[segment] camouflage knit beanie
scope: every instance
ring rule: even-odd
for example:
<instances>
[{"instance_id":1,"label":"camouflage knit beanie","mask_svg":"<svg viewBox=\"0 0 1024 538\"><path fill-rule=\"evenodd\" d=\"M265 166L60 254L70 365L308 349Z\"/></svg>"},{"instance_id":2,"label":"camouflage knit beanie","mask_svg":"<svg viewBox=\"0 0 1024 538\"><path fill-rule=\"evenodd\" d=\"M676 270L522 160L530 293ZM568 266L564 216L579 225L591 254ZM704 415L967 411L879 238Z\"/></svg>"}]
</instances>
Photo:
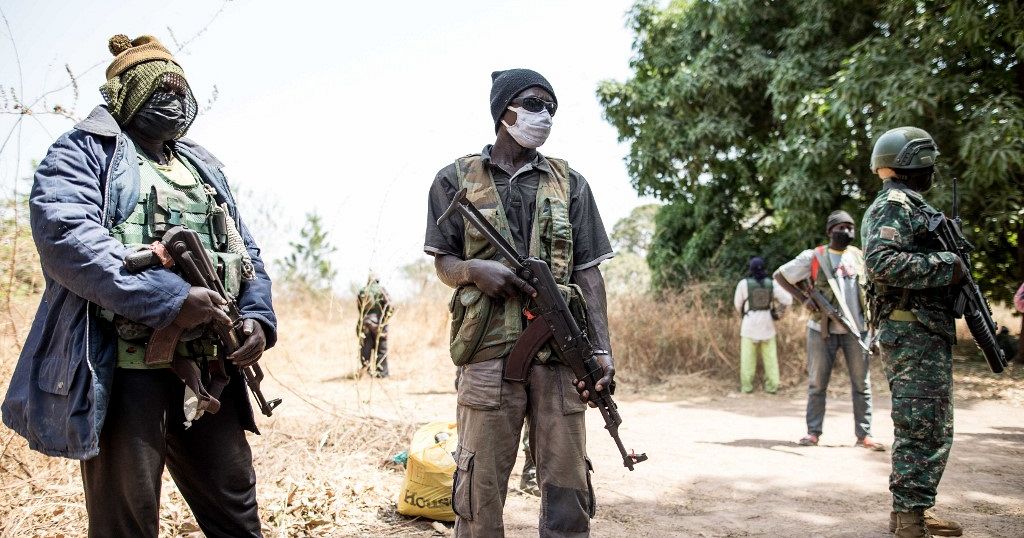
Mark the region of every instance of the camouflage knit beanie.
<instances>
[{"instance_id":1,"label":"camouflage knit beanie","mask_svg":"<svg viewBox=\"0 0 1024 538\"><path fill-rule=\"evenodd\" d=\"M115 57L106 70L107 82L100 87L100 91L108 105L110 113L120 125L125 126L159 86L166 81L183 90L186 95L186 106L187 122L179 136L184 133L195 117L197 107L182 70L168 50L153 36L141 36L132 40L121 33L110 38L108 48Z\"/></svg>"}]
</instances>

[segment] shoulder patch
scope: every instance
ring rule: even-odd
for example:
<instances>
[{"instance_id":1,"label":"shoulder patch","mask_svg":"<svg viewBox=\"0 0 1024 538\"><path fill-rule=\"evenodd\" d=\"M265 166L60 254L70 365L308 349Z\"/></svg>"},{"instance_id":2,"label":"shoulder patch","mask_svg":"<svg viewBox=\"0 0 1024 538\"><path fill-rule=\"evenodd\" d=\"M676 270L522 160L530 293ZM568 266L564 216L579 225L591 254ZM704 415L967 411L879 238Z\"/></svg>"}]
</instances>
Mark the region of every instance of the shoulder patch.
<instances>
[{"instance_id":1,"label":"shoulder patch","mask_svg":"<svg viewBox=\"0 0 1024 538\"><path fill-rule=\"evenodd\" d=\"M898 203L903 205L907 205L908 201L907 195L901 190L896 189L892 189L888 191L887 199L888 201Z\"/></svg>"},{"instance_id":2,"label":"shoulder patch","mask_svg":"<svg viewBox=\"0 0 1024 538\"><path fill-rule=\"evenodd\" d=\"M899 237L899 233L895 228L887 226L883 226L879 228L879 234L881 238L889 241L895 240Z\"/></svg>"}]
</instances>

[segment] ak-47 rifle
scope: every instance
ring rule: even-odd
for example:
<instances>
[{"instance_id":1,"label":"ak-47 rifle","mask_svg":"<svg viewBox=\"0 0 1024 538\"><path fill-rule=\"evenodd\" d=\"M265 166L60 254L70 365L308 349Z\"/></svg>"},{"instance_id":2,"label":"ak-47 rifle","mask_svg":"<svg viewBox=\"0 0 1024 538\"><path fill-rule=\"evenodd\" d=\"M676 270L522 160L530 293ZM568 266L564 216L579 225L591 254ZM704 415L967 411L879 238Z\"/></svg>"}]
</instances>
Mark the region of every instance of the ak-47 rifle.
<instances>
[{"instance_id":1,"label":"ak-47 rifle","mask_svg":"<svg viewBox=\"0 0 1024 538\"><path fill-rule=\"evenodd\" d=\"M208 288L221 296L227 304L227 313L232 322L231 327L215 322L210 324L218 336L227 356L239 348L244 340L238 333L242 321L237 305L227 294L212 262L195 231L177 225L166 231L161 241L144 250L140 250L127 256L124 261L126 269L132 273L160 265L177 268L182 276L190 285ZM154 331L147 344L145 358L147 364L171 363L179 339L183 332L182 328L172 324L165 328ZM256 400L262 413L269 417L282 400L278 398L268 401L263 394L259 385L265 376L258 363L242 369L243 378Z\"/></svg>"},{"instance_id":2,"label":"ak-47 rifle","mask_svg":"<svg viewBox=\"0 0 1024 538\"><path fill-rule=\"evenodd\" d=\"M825 313L829 318L843 326L847 331L857 339L858 343L868 354L872 354L871 346L861 337L861 332L853 321L847 319L843 312L836 308L810 281L806 281L802 287L804 291L821 311ZM843 300L840 296L836 300Z\"/></svg>"},{"instance_id":3,"label":"ak-47 rifle","mask_svg":"<svg viewBox=\"0 0 1024 538\"><path fill-rule=\"evenodd\" d=\"M990 307L971 273L970 253L975 249L962 233L962 221L959 215L957 182L955 176L952 181L953 191L952 220L943 214L937 213L929 217L928 229L937 235L944 248L958 256L962 261L966 269L964 277L954 288L956 295L953 307L953 312L956 318L963 317L969 330L977 345L983 353L993 373L1001 373L1007 365L1005 354L996 341L997 326L992 317Z\"/></svg>"},{"instance_id":4,"label":"ak-47 rifle","mask_svg":"<svg viewBox=\"0 0 1024 538\"><path fill-rule=\"evenodd\" d=\"M525 313L530 322L516 343L506 363L504 379L511 382L525 382L534 356L547 343L552 343L561 359L568 365L577 379L583 382L592 402L597 406L605 421L605 427L616 444L625 467L632 471L635 464L648 459L645 453L627 452L618 434L618 428L622 421L608 386L599 391L595 390L595 385L603 376L603 370L593 357L594 350L585 331L578 326L547 264L539 258L519 255L466 197L466 189L461 189L438 221L438 225L458 212L477 229L510 265L517 275L536 289L537 293Z\"/></svg>"}]
</instances>

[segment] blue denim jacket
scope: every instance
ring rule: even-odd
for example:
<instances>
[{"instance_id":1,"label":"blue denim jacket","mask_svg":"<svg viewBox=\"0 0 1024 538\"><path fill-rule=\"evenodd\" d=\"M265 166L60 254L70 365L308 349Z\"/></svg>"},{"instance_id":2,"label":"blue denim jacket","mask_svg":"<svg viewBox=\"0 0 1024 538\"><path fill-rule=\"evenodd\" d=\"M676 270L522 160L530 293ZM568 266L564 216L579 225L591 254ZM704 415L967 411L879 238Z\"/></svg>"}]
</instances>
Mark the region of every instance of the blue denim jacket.
<instances>
[{"instance_id":1,"label":"blue denim jacket","mask_svg":"<svg viewBox=\"0 0 1024 538\"><path fill-rule=\"evenodd\" d=\"M106 108L101 106L52 145L36 172L30 199L31 227L45 279L45 289L1 408L3 423L27 439L31 449L50 455L86 460L98 454L99 435L106 413L116 360L116 335L96 314L101 307L159 330L174 321L190 286L174 272L158 267L134 275L122 267L127 248L109 234L109 229L124 221L138 203L140 176L136 151ZM251 256L257 278L244 284L238 300L242 317L261 321L271 347L276 341L276 319L271 302L271 283L260 257L260 251L238 214L232 194L221 170L223 165L202 147L185 138L175 142L175 150L194 165L204 181L216 190L220 202L227 204ZM250 405L247 429L256 432Z\"/></svg>"}]
</instances>

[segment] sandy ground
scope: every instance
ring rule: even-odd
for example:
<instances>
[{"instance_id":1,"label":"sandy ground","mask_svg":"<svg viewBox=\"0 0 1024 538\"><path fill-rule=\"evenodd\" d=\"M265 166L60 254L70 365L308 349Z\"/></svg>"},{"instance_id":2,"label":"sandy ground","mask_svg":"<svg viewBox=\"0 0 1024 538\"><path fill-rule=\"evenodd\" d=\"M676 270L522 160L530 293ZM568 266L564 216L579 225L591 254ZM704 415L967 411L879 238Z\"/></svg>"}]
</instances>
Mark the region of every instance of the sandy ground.
<instances>
[{"instance_id":1,"label":"sandy ground","mask_svg":"<svg viewBox=\"0 0 1024 538\"><path fill-rule=\"evenodd\" d=\"M620 432L626 445L651 457L632 472L625 471L596 411L588 411L588 452L595 466L598 511L592 526L595 537L746 536L821 536L876 537L887 536L889 455L855 448L848 384L841 362L833 376L822 447L800 447L794 442L804 434L804 382L791 379L779 395L739 395L732 380L710 380L698 375L673 377L657 385L641 384L621 371L618 398L624 423ZM329 308L325 316L288 316L281 326L290 339L265 356L265 394L285 400L272 418L258 417L262 435L251 436L264 531L267 536L442 536L451 530L394 512L404 470L386 460L406 448L416 426L436 420L455 420L454 368L447 357L447 321L429 311L405 310L403 314L417 330L394 331L391 379L352 378L356 358L350 318L334 319ZM1024 368L1018 366L999 378L984 371L984 366L956 362L956 439L938 499L940 514L962 521L968 537L1024 537ZM0 536L84 536L86 517L77 462L45 457L28 450L22 439L0 426ZM161 518L161 536L200 536L189 510L165 473ZM537 536L538 498L511 490L505 511L507 534L514 537ZM883 378L875 367L874 438L891 446L890 402ZM8 355L0 366L10 367L14 358ZM518 464L510 484L519 484Z\"/></svg>"},{"instance_id":2,"label":"sandy ground","mask_svg":"<svg viewBox=\"0 0 1024 538\"><path fill-rule=\"evenodd\" d=\"M729 389L729 384L689 376L668 384L644 388L645 398L630 396L628 382L620 391L620 410L625 422L620 432L627 447L646 452L651 459L630 472L624 468L596 410L588 414L588 450L595 467L594 479L599 507L592 527L594 536L822 536L865 537L886 536L890 498L888 492L889 454L854 448L852 408L844 374L834 373L821 447L801 447L794 442L804 434L804 389L794 386L778 395L742 395ZM958 376L954 450L940 489L938 505L941 514L958 519L967 530L965 537L1024 537L1024 410L1020 397L1024 392L1020 371L1003 381L1002 399L983 399L988 376L974 366ZM335 396L331 404L391 419L414 416L424 421L454 417L455 395L447 376L423 377L396 365L394 378L385 381L322 379L322 387ZM510 492L505 512L508 536L535 536L540 500L517 490ZM439 534L427 524L390 513L381 516L385 528L373 529L372 535L430 536ZM890 447L893 440L888 391L875 387L874 437ZM386 487L399 487L400 471L386 468ZM295 379L305 378L308 391L310 378L294 370ZM518 484L519 462L510 483ZM292 400L293 411L303 403Z\"/></svg>"}]
</instances>

